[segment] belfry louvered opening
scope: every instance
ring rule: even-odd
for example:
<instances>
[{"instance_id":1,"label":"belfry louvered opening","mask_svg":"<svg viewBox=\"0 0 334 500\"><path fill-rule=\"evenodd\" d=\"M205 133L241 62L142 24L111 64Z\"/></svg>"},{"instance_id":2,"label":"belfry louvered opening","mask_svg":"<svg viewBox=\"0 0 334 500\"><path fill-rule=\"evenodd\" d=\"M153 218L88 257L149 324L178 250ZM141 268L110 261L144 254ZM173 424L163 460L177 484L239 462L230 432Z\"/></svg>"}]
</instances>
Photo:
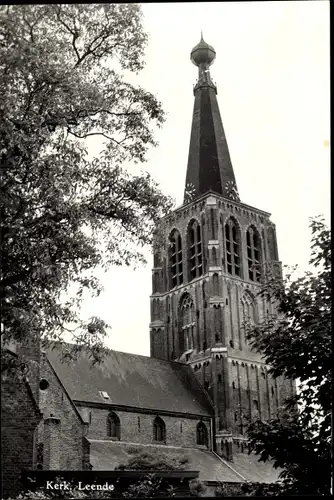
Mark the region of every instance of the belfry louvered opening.
<instances>
[{"instance_id":1,"label":"belfry louvered opening","mask_svg":"<svg viewBox=\"0 0 334 500\"><path fill-rule=\"evenodd\" d=\"M179 311L180 315L180 328L179 346L181 352L187 351L194 348L194 337L196 320L195 319L195 313L194 304L192 298L189 294L186 294L181 298Z\"/></svg>"},{"instance_id":2,"label":"belfry louvered opening","mask_svg":"<svg viewBox=\"0 0 334 500\"><path fill-rule=\"evenodd\" d=\"M246 238L247 242L247 252L248 272L250 280L259 282L261 278L261 240L259 234L257 230L254 226L250 226L247 232Z\"/></svg>"},{"instance_id":3,"label":"belfry louvered opening","mask_svg":"<svg viewBox=\"0 0 334 500\"><path fill-rule=\"evenodd\" d=\"M203 274L203 264L202 247L201 228L198 222L195 220L189 224L188 231L188 259L189 277L189 281L190 281Z\"/></svg>"},{"instance_id":4,"label":"belfry louvered opening","mask_svg":"<svg viewBox=\"0 0 334 500\"><path fill-rule=\"evenodd\" d=\"M226 262L227 270L228 274L233 275L241 276L240 253L240 233L236 223L231 217L225 224L225 231L226 253Z\"/></svg>"},{"instance_id":5,"label":"belfry louvered opening","mask_svg":"<svg viewBox=\"0 0 334 500\"><path fill-rule=\"evenodd\" d=\"M180 234L176 229L171 234L169 238L169 262L170 284L170 288L173 288L182 284L183 282L183 273L182 250L182 242Z\"/></svg>"}]
</instances>

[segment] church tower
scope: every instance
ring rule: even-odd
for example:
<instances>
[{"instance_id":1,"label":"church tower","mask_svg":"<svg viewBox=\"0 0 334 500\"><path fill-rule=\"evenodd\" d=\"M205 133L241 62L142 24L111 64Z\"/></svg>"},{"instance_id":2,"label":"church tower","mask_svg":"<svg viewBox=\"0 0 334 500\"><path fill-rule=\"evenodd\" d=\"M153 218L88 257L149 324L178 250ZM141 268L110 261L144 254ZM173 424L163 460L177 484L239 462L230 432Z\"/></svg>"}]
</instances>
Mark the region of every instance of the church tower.
<instances>
[{"instance_id":1,"label":"church tower","mask_svg":"<svg viewBox=\"0 0 334 500\"><path fill-rule=\"evenodd\" d=\"M216 452L231 460L234 450L245 445L245 424L258 416L265 419L276 416L282 400L294 391L293 385L287 380L272 379L260 355L250 349L246 337L247 324L259 321L272 311L273 305L258 296L262 280L268 271L280 276L281 266L278 256L275 225L271 222L269 213L240 202L234 171L217 101L217 89L211 78L210 67L216 56L215 50L202 39L191 52L191 60L198 68L198 79L194 89L194 107L183 205L160 221L154 236L153 292L151 296L151 319L150 328L151 356L171 361L186 362L193 368L198 380L209 394L214 406L214 441Z\"/></svg>"}]
</instances>

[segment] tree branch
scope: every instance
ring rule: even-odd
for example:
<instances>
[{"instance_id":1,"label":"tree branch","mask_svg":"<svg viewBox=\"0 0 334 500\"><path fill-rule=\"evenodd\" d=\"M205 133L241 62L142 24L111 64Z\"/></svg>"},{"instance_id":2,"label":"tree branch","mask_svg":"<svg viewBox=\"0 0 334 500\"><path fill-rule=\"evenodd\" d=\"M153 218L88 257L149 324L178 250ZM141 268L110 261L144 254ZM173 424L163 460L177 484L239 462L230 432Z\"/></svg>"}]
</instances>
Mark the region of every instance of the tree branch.
<instances>
[{"instance_id":1,"label":"tree branch","mask_svg":"<svg viewBox=\"0 0 334 500\"><path fill-rule=\"evenodd\" d=\"M78 60L75 66L77 66L78 62L82 59L78 51L76 44L76 40L79 36L77 29L73 31L67 24L64 20L62 20L60 16L61 10L61 9L60 5L55 5L57 18L61 25L66 28L69 33L73 36L72 41L72 45Z\"/></svg>"},{"instance_id":2,"label":"tree branch","mask_svg":"<svg viewBox=\"0 0 334 500\"><path fill-rule=\"evenodd\" d=\"M85 139L86 137L93 136L102 136L109 140L113 141L114 142L118 145L122 145L122 143L127 139L125 138L121 140L123 141L118 141L115 139L109 136L103 132L93 132L87 133L83 135L80 135L74 132L69 128L67 129L69 133L70 134L80 139Z\"/></svg>"}]
</instances>

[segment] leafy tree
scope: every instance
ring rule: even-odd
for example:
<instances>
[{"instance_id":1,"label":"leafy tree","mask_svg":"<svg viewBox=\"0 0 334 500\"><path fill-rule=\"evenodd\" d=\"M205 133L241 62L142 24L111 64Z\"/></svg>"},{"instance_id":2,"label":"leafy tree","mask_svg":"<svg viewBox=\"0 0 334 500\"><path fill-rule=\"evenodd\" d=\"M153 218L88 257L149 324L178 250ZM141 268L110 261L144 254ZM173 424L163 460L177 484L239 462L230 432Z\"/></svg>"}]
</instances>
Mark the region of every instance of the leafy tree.
<instances>
[{"instance_id":1,"label":"leafy tree","mask_svg":"<svg viewBox=\"0 0 334 500\"><path fill-rule=\"evenodd\" d=\"M329 494L331 478L331 385L332 381L331 324L331 234L321 217L311 220L312 241L310 263L314 270L306 272L303 276L295 278L290 274L281 281L270 276L262 286L261 295L277 304L277 314L268 317L256 327L249 329L248 337L253 347L264 356L267 363L272 367L271 372L274 377L284 376L299 382L297 395L286 402L281 418L263 422L259 420L251 424L248 429L250 449L260 455L260 460L273 459L275 467L281 468L282 494L313 494L318 495Z\"/></svg>"},{"instance_id":2,"label":"leafy tree","mask_svg":"<svg viewBox=\"0 0 334 500\"><path fill-rule=\"evenodd\" d=\"M180 471L189 469L189 459L181 456L177 458L171 457L158 451L154 452L141 451L136 448L129 448L128 453L130 456L127 463L118 465L115 470L138 470L147 472L138 482L130 486L124 494L125 497L154 497L156 496L171 497L175 495L175 488L169 482L167 478L162 478L154 472L159 471ZM189 485L189 494L192 496L201 496L206 489L203 483L198 480L192 480Z\"/></svg>"},{"instance_id":3,"label":"leafy tree","mask_svg":"<svg viewBox=\"0 0 334 500\"><path fill-rule=\"evenodd\" d=\"M127 490L122 495L123 497L128 498L143 498L160 497L167 498L175 496L175 488L171 486L167 480L157 476L156 474L148 474L143 476L140 480L133 484L129 486Z\"/></svg>"},{"instance_id":4,"label":"leafy tree","mask_svg":"<svg viewBox=\"0 0 334 500\"><path fill-rule=\"evenodd\" d=\"M121 165L145 162L147 149L155 145L154 130L162 125L164 116L161 105L151 93L126 81L126 74L140 71L144 65L143 58L147 37L143 30L141 7L137 4L50 4L44 5L9 5L0 7L0 64L1 70L0 93L0 161L2 269L0 279L3 329L2 339L16 341L33 339L41 337L59 339L69 324L74 325L73 334L77 343L89 345L96 360L102 347L107 324L101 319L93 318L85 325L80 319L80 305L84 291L99 295L101 287L96 276L96 268L143 263L142 247L150 243L155 222L171 209L172 203L160 190L149 174L140 172L131 173ZM88 154L87 141L91 137L99 138L102 150L98 157L93 158ZM70 285L75 287L76 294L73 299L64 298Z\"/></svg>"}]
</instances>

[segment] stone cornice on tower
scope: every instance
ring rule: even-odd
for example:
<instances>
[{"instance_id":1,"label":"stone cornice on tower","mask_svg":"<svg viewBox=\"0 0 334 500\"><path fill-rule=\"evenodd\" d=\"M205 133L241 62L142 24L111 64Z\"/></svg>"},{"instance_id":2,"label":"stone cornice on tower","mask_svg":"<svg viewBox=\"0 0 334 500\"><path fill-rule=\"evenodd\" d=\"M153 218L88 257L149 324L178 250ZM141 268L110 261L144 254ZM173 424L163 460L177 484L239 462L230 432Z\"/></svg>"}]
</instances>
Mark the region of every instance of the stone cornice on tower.
<instances>
[{"instance_id":1,"label":"stone cornice on tower","mask_svg":"<svg viewBox=\"0 0 334 500\"><path fill-rule=\"evenodd\" d=\"M220 206L221 204L224 210L224 206L230 205L230 209L238 211L243 210L248 211L250 215L254 214L255 215L263 217L268 220L271 215L271 213L240 202L240 201L233 200L217 193L209 189L207 192L193 199L186 202L179 206L170 213L166 215L160 219L160 224L169 220L173 217L175 217L180 214L192 207L193 207L193 201L195 201L198 206L203 202L205 205L207 198L214 197L217 201ZM267 223L272 225L269 219Z\"/></svg>"},{"instance_id":2,"label":"stone cornice on tower","mask_svg":"<svg viewBox=\"0 0 334 500\"><path fill-rule=\"evenodd\" d=\"M232 200L239 200L237 188L229 151L216 97L217 89L211 78L209 68L216 56L215 50L204 41L202 36L200 43L191 51L191 60L199 69L198 80L194 88L195 99L192 124L184 200L185 204L210 191L214 192Z\"/></svg>"}]
</instances>

